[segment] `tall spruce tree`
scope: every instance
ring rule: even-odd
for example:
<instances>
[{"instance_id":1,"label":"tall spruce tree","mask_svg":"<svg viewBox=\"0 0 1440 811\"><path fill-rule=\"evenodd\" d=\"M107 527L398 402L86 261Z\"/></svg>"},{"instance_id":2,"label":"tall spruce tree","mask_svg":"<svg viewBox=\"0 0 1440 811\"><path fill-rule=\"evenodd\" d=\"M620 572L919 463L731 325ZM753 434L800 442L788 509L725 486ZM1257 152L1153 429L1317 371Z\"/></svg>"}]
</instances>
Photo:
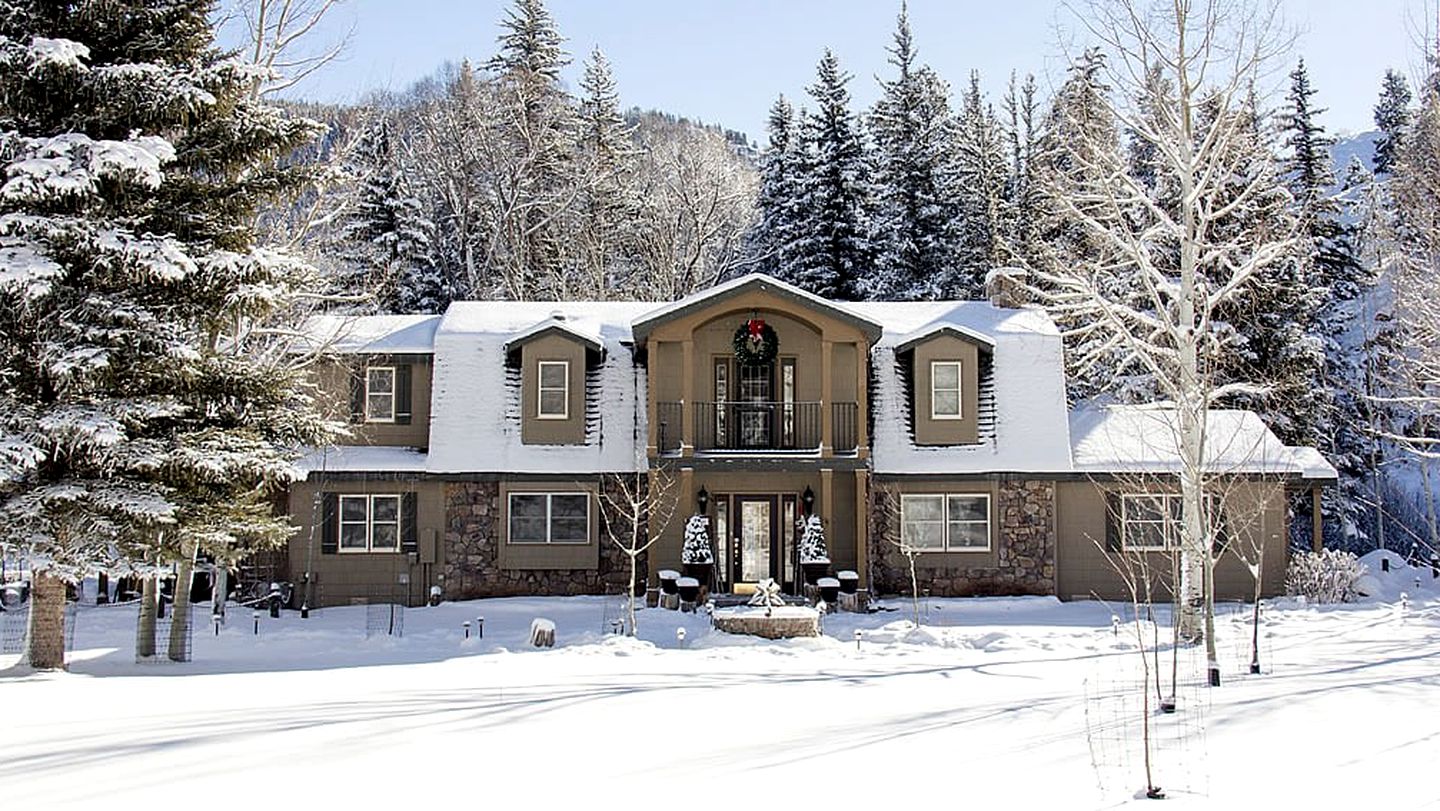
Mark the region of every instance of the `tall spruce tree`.
<instances>
[{"instance_id":1,"label":"tall spruce tree","mask_svg":"<svg viewBox=\"0 0 1440 811\"><path fill-rule=\"evenodd\" d=\"M0 129L5 177L0 198L0 514L7 549L27 556L36 576L27 655L35 668L63 667L63 586L100 566L140 567L175 558L188 565L199 549L223 555L253 544L279 541L291 531L270 509L271 490L294 475L288 454L327 435L295 371L254 326L286 304L295 285L308 282L306 266L252 244L253 213L262 201L300 181L295 169L277 167L273 160L318 134L315 123L291 119L256 99L254 74L213 47L207 0L63 3L11 0L0 13ZM172 636L171 656L184 654Z\"/></svg>"},{"instance_id":2,"label":"tall spruce tree","mask_svg":"<svg viewBox=\"0 0 1440 811\"><path fill-rule=\"evenodd\" d=\"M954 273L942 284L942 296L956 298L977 298L983 294L983 280L990 270L1009 263L1010 256L1003 241L1008 174L1004 134L992 108L983 100L978 72L972 72L958 119L956 141L957 163L957 197L960 210L960 232L958 236L958 256Z\"/></svg>"},{"instance_id":3,"label":"tall spruce tree","mask_svg":"<svg viewBox=\"0 0 1440 811\"><path fill-rule=\"evenodd\" d=\"M781 94L770 108L767 124L768 143L759 160L760 177L758 198L759 218L749 240L751 249L757 257L758 265L763 271L782 279L795 279L794 243L798 235L801 208L800 193L804 159L802 137L796 112L790 101Z\"/></svg>"},{"instance_id":4,"label":"tall spruce tree","mask_svg":"<svg viewBox=\"0 0 1440 811\"><path fill-rule=\"evenodd\" d=\"M576 238L573 242L578 253L575 264L576 278L568 286L568 297L601 300L615 296L633 296L633 225L640 207L632 182L638 152L632 140L632 127L626 123L619 109L619 95L610 65L600 48L595 48L586 62L581 83L578 148L580 167Z\"/></svg>"},{"instance_id":5,"label":"tall spruce tree","mask_svg":"<svg viewBox=\"0 0 1440 811\"><path fill-rule=\"evenodd\" d=\"M505 162L498 174L500 210L493 226L500 249L490 252L497 296L518 299L553 298L564 294L566 269L564 265L566 215L575 192L574 169L575 111L561 85L561 70L570 61L556 24L541 0L516 0L500 24L499 51L490 64L497 75L501 121L505 147Z\"/></svg>"},{"instance_id":6,"label":"tall spruce tree","mask_svg":"<svg viewBox=\"0 0 1440 811\"><path fill-rule=\"evenodd\" d=\"M1380 96L1374 109L1374 121L1378 130L1374 145L1373 161L1374 171L1376 175L1389 175L1393 170L1399 149L1404 142L1405 132L1409 125L1411 114L1410 108L1412 96L1408 83L1402 74L1387 68L1382 84Z\"/></svg>"},{"instance_id":7,"label":"tall spruce tree","mask_svg":"<svg viewBox=\"0 0 1440 811\"><path fill-rule=\"evenodd\" d=\"M953 277L956 258L956 227L960 213L956 205L954 127L946 84L928 67L918 65L906 8L902 3L889 60L897 72L891 80L880 80L882 94L867 119L875 153L873 241L877 254L873 270L863 278L860 293L868 298L931 299L938 297L942 280Z\"/></svg>"},{"instance_id":8,"label":"tall spruce tree","mask_svg":"<svg viewBox=\"0 0 1440 811\"><path fill-rule=\"evenodd\" d=\"M867 155L855 114L850 109L850 97L846 86L852 77L842 71L835 55L827 48L817 67L817 81L807 89L816 105L802 123L805 158L799 186L800 215L793 244L794 263L788 280L813 293L826 297L848 299L856 296L858 279L867 272L873 257L868 224L870 187Z\"/></svg>"}]
</instances>

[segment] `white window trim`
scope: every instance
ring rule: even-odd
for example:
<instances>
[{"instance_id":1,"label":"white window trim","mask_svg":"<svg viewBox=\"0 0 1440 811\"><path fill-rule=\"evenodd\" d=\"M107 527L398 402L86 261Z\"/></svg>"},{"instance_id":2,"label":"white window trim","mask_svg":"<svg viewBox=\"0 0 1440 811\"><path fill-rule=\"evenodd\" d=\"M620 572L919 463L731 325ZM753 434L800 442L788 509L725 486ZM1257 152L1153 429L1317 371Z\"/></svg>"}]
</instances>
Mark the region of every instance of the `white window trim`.
<instances>
[{"instance_id":1,"label":"white window trim","mask_svg":"<svg viewBox=\"0 0 1440 811\"><path fill-rule=\"evenodd\" d=\"M921 554L942 553L991 552L993 547L993 516L991 495L987 493L965 492L927 492L925 493L901 494L901 532L903 537L904 529L904 505L907 500L918 498L940 498L942 502L942 546L917 548ZM948 511L951 497L984 498L985 508L986 545L982 546L974 546L950 545L950 526L952 522ZM967 521L963 523L981 523L977 521Z\"/></svg>"},{"instance_id":2,"label":"white window trim","mask_svg":"<svg viewBox=\"0 0 1440 811\"><path fill-rule=\"evenodd\" d=\"M964 419L963 396L963 373L962 362L958 360L931 360L930 365L930 382L931 420L954 421ZM936 384L936 368L940 366L954 366L956 371L956 386L954 390L956 394L956 413L952 415L948 414L939 414L936 410L936 393L943 391L950 391L950 389L939 389Z\"/></svg>"},{"instance_id":3,"label":"white window trim","mask_svg":"<svg viewBox=\"0 0 1440 811\"><path fill-rule=\"evenodd\" d=\"M384 554L401 552L403 544L402 538L404 517L404 500L400 494L338 494L336 509L336 543L338 552L344 554ZM374 501L381 498L392 498L396 500L396 519L392 522L388 521L378 522L387 525L393 523L396 529L394 546L379 548L373 547L375 519ZM355 525L362 522L356 521L345 521L344 516L344 503L346 499L355 500L364 500L366 505L365 532L365 548L347 547L343 544L343 529L346 524Z\"/></svg>"},{"instance_id":4,"label":"white window trim","mask_svg":"<svg viewBox=\"0 0 1440 811\"><path fill-rule=\"evenodd\" d=\"M365 400L364 404L365 418L366 423L383 423L388 424L395 423L397 378L396 367L392 366L367 366L365 372ZM389 418L372 416L370 403L372 394L371 389L371 373L378 371L389 371L391 384L389 395L391 405ZM374 396L384 396L385 392L376 392Z\"/></svg>"},{"instance_id":5,"label":"white window trim","mask_svg":"<svg viewBox=\"0 0 1440 811\"><path fill-rule=\"evenodd\" d=\"M1179 549L1183 518L1179 510L1172 511L1172 502L1180 502L1183 496L1177 492L1136 492L1120 493L1120 513L1118 520L1121 550L1128 552L1167 552ZM1161 504L1164 517L1163 546L1145 545L1133 545L1128 542L1127 502L1135 499L1148 499L1157 501ZM1208 493L1203 496L1211 518L1221 523L1212 530L1218 531L1223 527L1224 517L1223 499Z\"/></svg>"},{"instance_id":6,"label":"white window trim","mask_svg":"<svg viewBox=\"0 0 1440 811\"><path fill-rule=\"evenodd\" d=\"M593 501L590 491L510 491L506 496L505 532L507 544L519 546L569 546L573 547L590 545L593 525L592 507ZM511 525L513 510L513 498L522 496L543 496L546 500L546 541L515 541L511 536ZM553 531L553 500L554 496L582 496L586 498L586 525L584 541L556 541L552 539Z\"/></svg>"},{"instance_id":7,"label":"white window trim","mask_svg":"<svg viewBox=\"0 0 1440 811\"><path fill-rule=\"evenodd\" d=\"M537 361L536 394L536 418L543 420L568 420L570 416L569 412L570 396L570 361L566 360L554 361ZM558 391L563 391L564 412L559 414L547 414L544 410L544 399L543 394L547 391ZM544 369L548 366L560 366L564 372L564 385L558 389L554 387L547 388L543 385L544 377Z\"/></svg>"}]
</instances>

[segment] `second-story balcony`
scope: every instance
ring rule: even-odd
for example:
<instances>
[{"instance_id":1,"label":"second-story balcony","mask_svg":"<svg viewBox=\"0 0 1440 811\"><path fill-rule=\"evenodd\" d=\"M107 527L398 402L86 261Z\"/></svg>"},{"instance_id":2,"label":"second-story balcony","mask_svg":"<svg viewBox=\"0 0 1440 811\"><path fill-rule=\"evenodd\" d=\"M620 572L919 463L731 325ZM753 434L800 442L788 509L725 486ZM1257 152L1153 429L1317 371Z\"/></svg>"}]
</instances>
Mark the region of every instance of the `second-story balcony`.
<instances>
[{"instance_id":1,"label":"second-story balcony","mask_svg":"<svg viewBox=\"0 0 1440 811\"><path fill-rule=\"evenodd\" d=\"M703 402L689 404L693 427L693 442L686 443L683 436L686 405L679 402L660 402L656 404L658 450L662 453L679 452L685 444L690 444L696 452L748 452L763 451L813 453L821 452L826 428L831 434L830 448L837 453L853 453L858 447L858 405L854 402L789 401L735 401Z\"/></svg>"}]
</instances>

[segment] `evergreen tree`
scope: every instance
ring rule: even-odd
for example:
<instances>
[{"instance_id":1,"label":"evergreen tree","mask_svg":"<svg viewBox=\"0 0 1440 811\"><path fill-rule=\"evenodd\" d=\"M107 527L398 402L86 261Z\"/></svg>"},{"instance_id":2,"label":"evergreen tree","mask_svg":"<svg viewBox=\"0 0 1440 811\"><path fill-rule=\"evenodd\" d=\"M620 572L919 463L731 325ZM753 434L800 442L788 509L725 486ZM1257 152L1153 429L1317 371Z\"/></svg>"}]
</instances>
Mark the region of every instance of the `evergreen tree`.
<instances>
[{"instance_id":1,"label":"evergreen tree","mask_svg":"<svg viewBox=\"0 0 1440 811\"><path fill-rule=\"evenodd\" d=\"M516 0L501 24L500 48L490 67L497 73L505 162L499 169L498 185L501 201L493 226L500 249L491 252L492 271L496 276L496 295L517 299L554 298L564 294L566 270L563 264L567 204L573 195L575 174L572 164L575 133L574 109L560 84L560 71L570 60L562 48L563 39L542 0Z\"/></svg>"},{"instance_id":2,"label":"evergreen tree","mask_svg":"<svg viewBox=\"0 0 1440 811\"><path fill-rule=\"evenodd\" d=\"M817 106L802 123L805 159L799 190L801 216L793 244L794 262L788 280L817 295L843 299L855 297L858 279L868 271L873 253L868 238L869 183L866 152L846 87L852 77L842 71L834 54L828 48L818 65L816 82L807 89Z\"/></svg>"},{"instance_id":3,"label":"evergreen tree","mask_svg":"<svg viewBox=\"0 0 1440 811\"><path fill-rule=\"evenodd\" d=\"M293 286L308 282L308 268L278 253L253 247L251 230L257 205L303 179L295 168L278 168L273 161L318 134L314 122L292 120L256 99L254 76L212 45L207 0L64 3L12 0L0 15L0 132L7 180L0 190L4 250L0 252L0 500L7 549L25 554L36 572L28 656L35 667L63 667L63 587L102 566L141 567L178 557L184 583L197 550L228 557L253 544L279 542L291 529L269 509L272 490L293 476L289 453L326 436L298 375L254 327L286 304ZM176 626L182 633L188 612L178 612Z\"/></svg>"},{"instance_id":4,"label":"evergreen tree","mask_svg":"<svg viewBox=\"0 0 1440 811\"><path fill-rule=\"evenodd\" d=\"M750 245L762 270L779 278L794 279L794 243L797 238L800 220L800 197L804 159L799 122L793 106L782 94L771 107L767 122L768 144L759 161L760 185L757 202L760 217L750 238Z\"/></svg>"},{"instance_id":5,"label":"evergreen tree","mask_svg":"<svg viewBox=\"0 0 1440 811\"><path fill-rule=\"evenodd\" d=\"M426 215L423 203L411 189L411 173L402 166L396 149L391 116L380 112L360 137L351 158L351 171L360 178L353 211L342 229L340 285L349 295L366 297L369 310L394 313L441 312L449 302L450 294L433 258L433 225Z\"/></svg>"},{"instance_id":6,"label":"evergreen tree","mask_svg":"<svg viewBox=\"0 0 1440 811\"><path fill-rule=\"evenodd\" d=\"M1374 120L1379 132L1374 144L1373 166L1376 175L1388 175L1392 172L1398 151L1403 143L1406 129L1409 125L1412 96L1404 76L1393 70L1387 69L1382 85L1380 96L1374 110Z\"/></svg>"},{"instance_id":7,"label":"evergreen tree","mask_svg":"<svg viewBox=\"0 0 1440 811\"><path fill-rule=\"evenodd\" d=\"M568 285L570 298L602 299L633 295L633 225L640 207L632 185L637 151L632 140L632 129L620 114L618 93L609 62L597 47L586 62L581 87L579 154L582 174L577 204L579 220L575 242L579 254L575 269L579 277Z\"/></svg>"},{"instance_id":8,"label":"evergreen tree","mask_svg":"<svg viewBox=\"0 0 1440 811\"><path fill-rule=\"evenodd\" d=\"M1009 153L1009 174L1005 193L1007 218L1004 223L1003 238L1011 263L1023 267L1039 260L1042 251L1038 238L1042 209L1042 186L1040 176L1040 154L1043 122L1038 120L1040 108L1035 77L1028 75L1018 86L1013 73L1003 104L1006 119L1006 140Z\"/></svg>"},{"instance_id":9,"label":"evergreen tree","mask_svg":"<svg viewBox=\"0 0 1440 811\"><path fill-rule=\"evenodd\" d=\"M960 214L956 206L953 125L946 85L930 68L916 65L916 54L905 8L902 4L889 60L896 70L895 79L881 81L882 95L869 116L869 129L875 149L875 191L874 244L878 253L873 271L863 280L861 294L874 298L924 299L938 297L943 280L953 277L956 254L956 224Z\"/></svg>"},{"instance_id":10,"label":"evergreen tree","mask_svg":"<svg viewBox=\"0 0 1440 811\"><path fill-rule=\"evenodd\" d=\"M1008 174L1003 133L992 108L984 102L980 89L978 72L972 72L959 116L956 141L957 161L957 197L960 209L960 233L958 237L958 258L954 273L943 282L942 293L943 297L968 299L982 297L984 276L991 270L1009 263L1011 259L1002 241L1004 225Z\"/></svg>"}]
</instances>

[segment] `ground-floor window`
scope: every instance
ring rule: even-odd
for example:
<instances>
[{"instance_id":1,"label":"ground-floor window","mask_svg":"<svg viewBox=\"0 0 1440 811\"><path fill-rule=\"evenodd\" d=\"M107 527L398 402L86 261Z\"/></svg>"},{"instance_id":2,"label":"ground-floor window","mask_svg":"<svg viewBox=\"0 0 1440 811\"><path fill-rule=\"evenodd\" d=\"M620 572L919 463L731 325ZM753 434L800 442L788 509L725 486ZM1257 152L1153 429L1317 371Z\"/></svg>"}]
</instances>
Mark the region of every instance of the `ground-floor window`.
<instances>
[{"instance_id":1,"label":"ground-floor window","mask_svg":"<svg viewBox=\"0 0 1440 811\"><path fill-rule=\"evenodd\" d=\"M1119 520L1121 548L1127 551L1161 551L1179 548L1183 535L1182 510L1182 496L1178 493L1126 493L1121 496ZM1206 518L1212 537L1217 537L1223 532L1223 515L1220 500L1207 494L1204 501Z\"/></svg>"},{"instance_id":2,"label":"ground-floor window","mask_svg":"<svg viewBox=\"0 0 1440 811\"><path fill-rule=\"evenodd\" d=\"M340 495L339 500L339 549L343 552L394 552L400 548L401 499L399 495Z\"/></svg>"},{"instance_id":3,"label":"ground-floor window","mask_svg":"<svg viewBox=\"0 0 1440 811\"><path fill-rule=\"evenodd\" d=\"M901 531L904 544L913 548L930 551L988 551L990 547L990 496L986 494L908 494L901 497Z\"/></svg>"},{"instance_id":4,"label":"ground-floor window","mask_svg":"<svg viewBox=\"0 0 1440 811\"><path fill-rule=\"evenodd\" d=\"M589 542L589 495L585 493L510 493L508 503L508 537L511 544L585 544Z\"/></svg>"}]
</instances>

